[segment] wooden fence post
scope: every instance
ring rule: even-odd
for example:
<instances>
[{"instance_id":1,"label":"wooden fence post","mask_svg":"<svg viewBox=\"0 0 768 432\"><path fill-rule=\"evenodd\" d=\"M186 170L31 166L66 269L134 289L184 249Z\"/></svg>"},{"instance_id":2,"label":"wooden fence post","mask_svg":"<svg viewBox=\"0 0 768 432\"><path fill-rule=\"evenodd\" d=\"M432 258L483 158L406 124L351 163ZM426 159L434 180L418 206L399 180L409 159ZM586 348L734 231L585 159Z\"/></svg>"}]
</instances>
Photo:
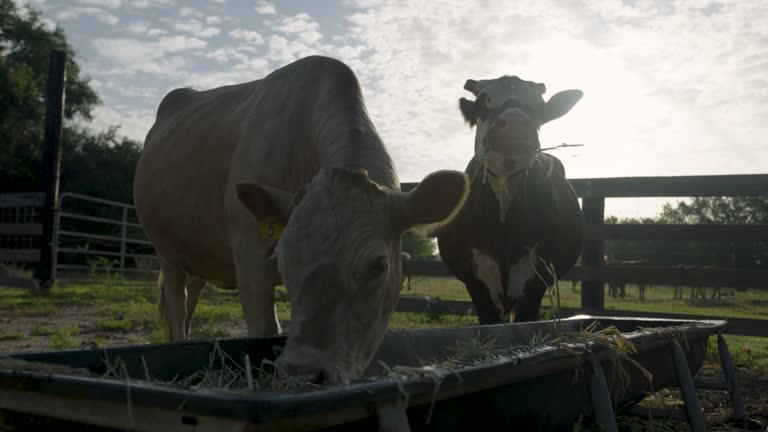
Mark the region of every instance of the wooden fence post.
<instances>
[{"instance_id":1,"label":"wooden fence post","mask_svg":"<svg viewBox=\"0 0 768 432\"><path fill-rule=\"evenodd\" d=\"M48 79L46 93L46 107L42 162L40 179L42 192L46 194L42 212L42 229L40 261L35 274L43 291L50 289L53 281L53 240L54 223L58 198L60 171L60 146L62 138L62 129L66 67L66 53L58 50L52 50L50 54Z\"/></svg>"},{"instance_id":2,"label":"wooden fence post","mask_svg":"<svg viewBox=\"0 0 768 432\"><path fill-rule=\"evenodd\" d=\"M581 309L587 313L601 313L604 309L604 282L582 282L581 295ZM604 244L602 240L584 240L581 258L581 265L591 267L602 267L604 264ZM604 224L605 197L586 197L582 199L583 205L583 215L585 224Z\"/></svg>"}]
</instances>

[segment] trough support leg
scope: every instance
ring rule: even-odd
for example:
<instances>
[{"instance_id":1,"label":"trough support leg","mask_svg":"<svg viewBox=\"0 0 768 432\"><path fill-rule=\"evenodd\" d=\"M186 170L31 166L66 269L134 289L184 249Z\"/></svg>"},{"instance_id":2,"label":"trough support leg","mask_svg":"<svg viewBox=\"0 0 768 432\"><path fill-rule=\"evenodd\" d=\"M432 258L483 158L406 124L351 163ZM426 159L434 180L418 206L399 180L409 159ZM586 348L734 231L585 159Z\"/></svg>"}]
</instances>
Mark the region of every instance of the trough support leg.
<instances>
[{"instance_id":1,"label":"trough support leg","mask_svg":"<svg viewBox=\"0 0 768 432\"><path fill-rule=\"evenodd\" d=\"M724 338L720 333L717 337L718 343L718 350L721 363L727 386L727 390L731 399L733 410L733 415L735 420L743 420L746 416L745 409L740 387L736 376L735 371L728 347Z\"/></svg>"},{"instance_id":2,"label":"trough support leg","mask_svg":"<svg viewBox=\"0 0 768 432\"><path fill-rule=\"evenodd\" d=\"M599 361L598 362L593 354L591 358L593 373L590 379L590 392L592 403L592 408L595 419L602 430L608 432L616 432L617 428L615 416L609 391L604 373Z\"/></svg>"},{"instance_id":3,"label":"trough support leg","mask_svg":"<svg viewBox=\"0 0 768 432\"><path fill-rule=\"evenodd\" d=\"M685 410L688 420L691 432L706 432L705 423L693 380L693 378L688 367L687 360L682 348L677 340L673 339L671 343L675 372L681 391L685 405Z\"/></svg>"},{"instance_id":4,"label":"trough support leg","mask_svg":"<svg viewBox=\"0 0 768 432\"><path fill-rule=\"evenodd\" d=\"M410 432L410 427L406 412L406 408L403 402L399 400L391 401L381 402L376 405L376 410L379 427L379 432Z\"/></svg>"}]
</instances>

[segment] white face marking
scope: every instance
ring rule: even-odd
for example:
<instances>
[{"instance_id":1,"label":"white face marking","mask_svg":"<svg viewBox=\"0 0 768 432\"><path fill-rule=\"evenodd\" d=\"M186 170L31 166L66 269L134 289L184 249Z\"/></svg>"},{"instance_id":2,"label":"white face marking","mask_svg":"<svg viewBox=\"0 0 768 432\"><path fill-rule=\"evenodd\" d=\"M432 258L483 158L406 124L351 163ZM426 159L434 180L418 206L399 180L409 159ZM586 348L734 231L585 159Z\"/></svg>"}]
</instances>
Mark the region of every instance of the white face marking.
<instances>
[{"instance_id":1,"label":"white face marking","mask_svg":"<svg viewBox=\"0 0 768 432\"><path fill-rule=\"evenodd\" d=\"M482 253L475 249L472 250L473 258L473 270L479 279L484 282L490 292L490 296L495 305L502 310L504 309L504 297L503 288L501 280L501 272L498 263L494 257Z\"/></svg>"},{"instance_id":2,"label":"white face marking","mask_svg":"<svg viewBox=\"0 0 768 432\"><path fill-rule=\"evenodd\" d=\"M537 248L534 246L529 252L521 257L519 261L510 267L509 270L507 285L507 296L510 303L521 296L526 283L534 277L538 277L536 274L536 268L538 257Z\"/></svg>"},{"instance_id":3,"label":"white face marking","mask_svg":"<svg viewBox=\"0 0 768 432\"><path fill-rule=\"evenodd\" d=\"M483 180L489 182L499 205L499 218L503 223L511 203L520 193L520 185L510 185L510 177L518 174L530 166L539 146L538 137L538 125L521 107L532 107L544 104L541 87L531 82L507 79L481 81L482 90L477 95L475 104L483 104L485 108L492 111L500 109L509 101L513 101L517 107L507 108L496 117L479 120L476 126L475 147L475 155L484 166ZM488 136L496 126L496 134L491 141ZM502 123L508 125L499 133L498 125ZM520 118L527 119L521 123Z\"/></svg>"},{"instance_id":4,"label":"white face marking","mask_svg":"<svg viewBox=\"0 0 768 432\"><path fill-rule=\"evenodd\" d=\"M507 79L487 80L481 92L477 94L476 103L484 103L486 108L490 110L495 110L500 108L506 103L511 100L515 100L519 104L523 106L538 106L545 103L538 88L532 83L519 81L515 82ZM488 119L478 121L476 126L475 149L475 155L481 155L491 150L486 147L486 137L492 128L496 118L486 118ZM515 111L518 115L529 116L522 111L513 108L505 111L506 115ZM530 131L522 131L527 135L534 134L535 130ZM480 102L481 98L485 102Z\"/></svg>"}]
</instances>

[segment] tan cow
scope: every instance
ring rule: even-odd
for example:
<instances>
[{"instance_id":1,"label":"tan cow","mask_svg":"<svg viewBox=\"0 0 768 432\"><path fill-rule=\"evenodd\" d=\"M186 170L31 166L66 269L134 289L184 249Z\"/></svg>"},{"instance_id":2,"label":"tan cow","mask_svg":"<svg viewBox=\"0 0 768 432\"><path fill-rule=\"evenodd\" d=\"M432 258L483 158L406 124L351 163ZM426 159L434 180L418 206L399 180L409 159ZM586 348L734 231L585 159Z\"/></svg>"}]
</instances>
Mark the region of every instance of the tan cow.
<instances>
[{"instance_id":1,"label":"tan cow","mask_svg":"<svg viewBox=\"0 0 768 432\"><path fill-rule=\"evenodd\" d=\"M277 364L286 372L330 382L344 381L359 376L380 344L397 301L401 285L400 236L409 229L446 224L467 198L468 181L464 173L443 170L429 175L411 193L401 193L396 169L365 108L362 93L354 72L341 61L314 55L284 66L260 80L203 91L177 89L168 94L161 103L137 167L134 193L139 219L162 259L161 301L174 341L186 338L190 318L205 280L237 287L250 336L266 336L281 332L274 308L274 286L282 281L286 285L292 305L291 332Z\"/></svg>"}]
</instances>

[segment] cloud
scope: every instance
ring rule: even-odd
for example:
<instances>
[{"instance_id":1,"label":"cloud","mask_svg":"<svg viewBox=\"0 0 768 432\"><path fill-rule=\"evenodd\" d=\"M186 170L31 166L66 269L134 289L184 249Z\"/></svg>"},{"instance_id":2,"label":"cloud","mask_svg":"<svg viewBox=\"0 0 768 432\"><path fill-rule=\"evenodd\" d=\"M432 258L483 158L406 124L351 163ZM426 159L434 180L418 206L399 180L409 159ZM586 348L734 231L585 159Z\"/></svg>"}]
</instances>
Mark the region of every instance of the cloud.
<instances>
[{"instance_id":1,"label":"cloud","mask_svg":"<svg viewBox=\"0 0 768 432\"><path fill-rule=\"evenodd\" d=\"M195 9L187 7L182 7L179 12L180 16L185 17L190 17L201 18L203 17L203 13Z\"/></svg>"},{"instance_id":2,"label":"cloud","mask_svg":"<svg viewBox=\"0 0 768 432\"><path fill-rule=\"evenodd\" d=\"M253 9L259 14L265 15L269 15L276 14L276 10L274 4L270 2L264 1L259 1Z\"/></svg>"},{"instance_id":3,"label":"cloud","mask_svg":"<svg viewBox=\"0 0 768 432\"><path fill-rule=\"evenodd\" d=\"M198 38L179 36L167 36L151 42L146 42L129 38L117 38L113 39L103 38L94 39L92 43L97 52L106 63L118 66L111 69L101 69L105 73L114 73L119 70L123 73L142 72L159 75L176 75L187 66L188 60L182 57L172 55L204 48L208 43Z\"/></svg>"},{"instance_id":4,"label":"cloud","mask_svg":"<svg viewBox=\"0 0 768 432\"><path fill-rule=\"evenodd\" d=\"M166 35L169 33L165 30L155 28L148 31L147 34L148 36L153 37Z\"/></svg>"},{"instance_id":5,"label":"cloud","mask_svg":"<svg viewBox=\"0 0 768 432\"><path fill-rule=\"evenodd\" d=\"M19 10L22 17L25 17L28 12L28 8L31 7L39 10L40 6L45 3L45 0L11 0Z\"/></svg>"},{"instance_id":6,"label":"cloud","mask_svg":"<svg viewBox=\"0 0 768 432\"><path fill-rule=\"evenodd\" d=\"M199 36L207 38L215 36L221 33L221 29L214 27L207 27L200 32L199 31Z\"/></svg>"},{"instance_id":7,"label":"cloud","mask_svg":"<svg viewBox=\"0 0 768 432\"><path fill-rule=\"evenodd\" d=\"M154 122L155 116L154 110L144 109L138 109L125 105L110 105L104 104L95 108L93 114L94 119L91 125L95 130L106 130L109 126L116 125L121 126L118 132L118 134L143 142L149 129Z\"/></svg>"},{"instance_id":8,"label":"cloud","mask_svg":"<svg viewBox=\"0 0 768 432\"><path fill-rule=\"evenodd\" d=\"M577 177L759 171L760 162L746 158L733 164L723 164L722 160L734 160L734 150L750 155L765 147L758 137L768 136L768 126L758 120L759 107L767 105L768 92L759 89L767 74L760 57L768 51L768 28L757 23L768 22L768 5L756 1L723 3L718 8L702 8L700 2L676 1L669 2L602 0L575 4L549 0L519 5L499 0L490 0L481 8L467 1L444 2L439 8L413 2L368 0L350 3L348 32L333 41L347 46L348 61L361 78L369 111L392 152L403 179L418 179L437 166L462 170L472 153L473 132L464 125L457 108L458 97L471 96L461 88L465 80L512 74L548 84L547 97L566 88L582 88L586 95L570 114L542 127L542 143L581 142L588 144L579 150L555 152L564 160L568 174ZM706 157L700 149L716 149Z\"/></svg>"},{"instance_id":9,"label":"cloud","mask_svg":"<svg viewBox=\"0 0 768 432\"><path fill-rule=\"evenodd\" d=\"M132 23L131 23L125 27L126 31L127 31L134 34L145 34L148 30L150 25L146 22L134 22Z\"/></svg>"},{"instance_id":10,"label":"cloud","mask_svg":"<svg viewBox=\"0 0 768 432\"><path fill-rule=\"evenodd\" d=\"M307 44L315 44L321 40L322 35L319 31L319 24L313 20L311 16L305 13L300 13L294 16L290 16L281 19L271 27L277 31L297 39L302 43Z\"/></svg>"},{"instance_id":11,"label":"cloud","mask_svg":"<svg viewBox=\"0 0 768 432\"><path fill-rule=\"evenodd\" d=\"M229 32L230 36L236 39L243 40L251 44L258 45L263 44L264 40L263 36L259 33L255 31L251 31L239 28Z\"/></svg>"},{"instance_id":12,"label":"cloud","mask_svg":"<svg viewBox=\"0 0 768 432\"><path fill-rule=\"evenodd\" d=\"M205 56L206 58L213 59L220 63L243 63L248 60L248 56L244 53L238 49L234 48L222 48L206 53Z\"/></svg>"},{"instance_id":13,"label":"cloud","mask_svg":"<svg viewBox=\"0 0 768 432\"><path fill-rule=\"evenodd\" d=\"M122 0L75 0L76 3L81 4L97 6L106 7L111 9L115 9L119 8L122 4Z\"/></svg>"},{"instance_id":14,"label":"cloud","mask_svg":"<svg viewBox=\"0 0 768 432\"><path fill-rule=\"evenodd\" d=\"M126 7L127 6L138 9L146 9L152 7L165 7L174 5L174 0L131 0L126 3ZM98 0L92 0L95 1L100 1Z\"/></svg>"},{"instance_id":15,"label":"cloud","mask_svg":"<svg viewBox=\"0 0 768 432\"><path fill-rule=\"evenodd\" d=\"M192 19L188 20L180 21L182 20L175 21L171 21L173 22L173 26L176 30L185 32L196 33L202 31L204 26L202 22L198 20Z\"/></svg>"},{"instance_id":16,"label":"cloud","mask_svg":"<svg viewBox=\"0 0 768 432\"><path fill-rule=\"evenodd\" d=\"M325 53L321 50L298 41L286 38L281 36L274 35L268 37L266 44L268 49L264 57L277 64L284 65L303 57L316 54L321 54L332 55L329 53Z\"/></svg>"},{"instance_id":17,"label":"cloud","mask_svg":"<svg viewBox=\"0 0 768 432\"><path fill-rule=\"evenodd\" d=\"M119 22L119 17L102 9L94 7L71 7L62 11L57 14L57 18L61 20L65 20L78 19L82 16L87 15L93 16L103 23L113 26Z\"/></svg>"}]
</instances>

